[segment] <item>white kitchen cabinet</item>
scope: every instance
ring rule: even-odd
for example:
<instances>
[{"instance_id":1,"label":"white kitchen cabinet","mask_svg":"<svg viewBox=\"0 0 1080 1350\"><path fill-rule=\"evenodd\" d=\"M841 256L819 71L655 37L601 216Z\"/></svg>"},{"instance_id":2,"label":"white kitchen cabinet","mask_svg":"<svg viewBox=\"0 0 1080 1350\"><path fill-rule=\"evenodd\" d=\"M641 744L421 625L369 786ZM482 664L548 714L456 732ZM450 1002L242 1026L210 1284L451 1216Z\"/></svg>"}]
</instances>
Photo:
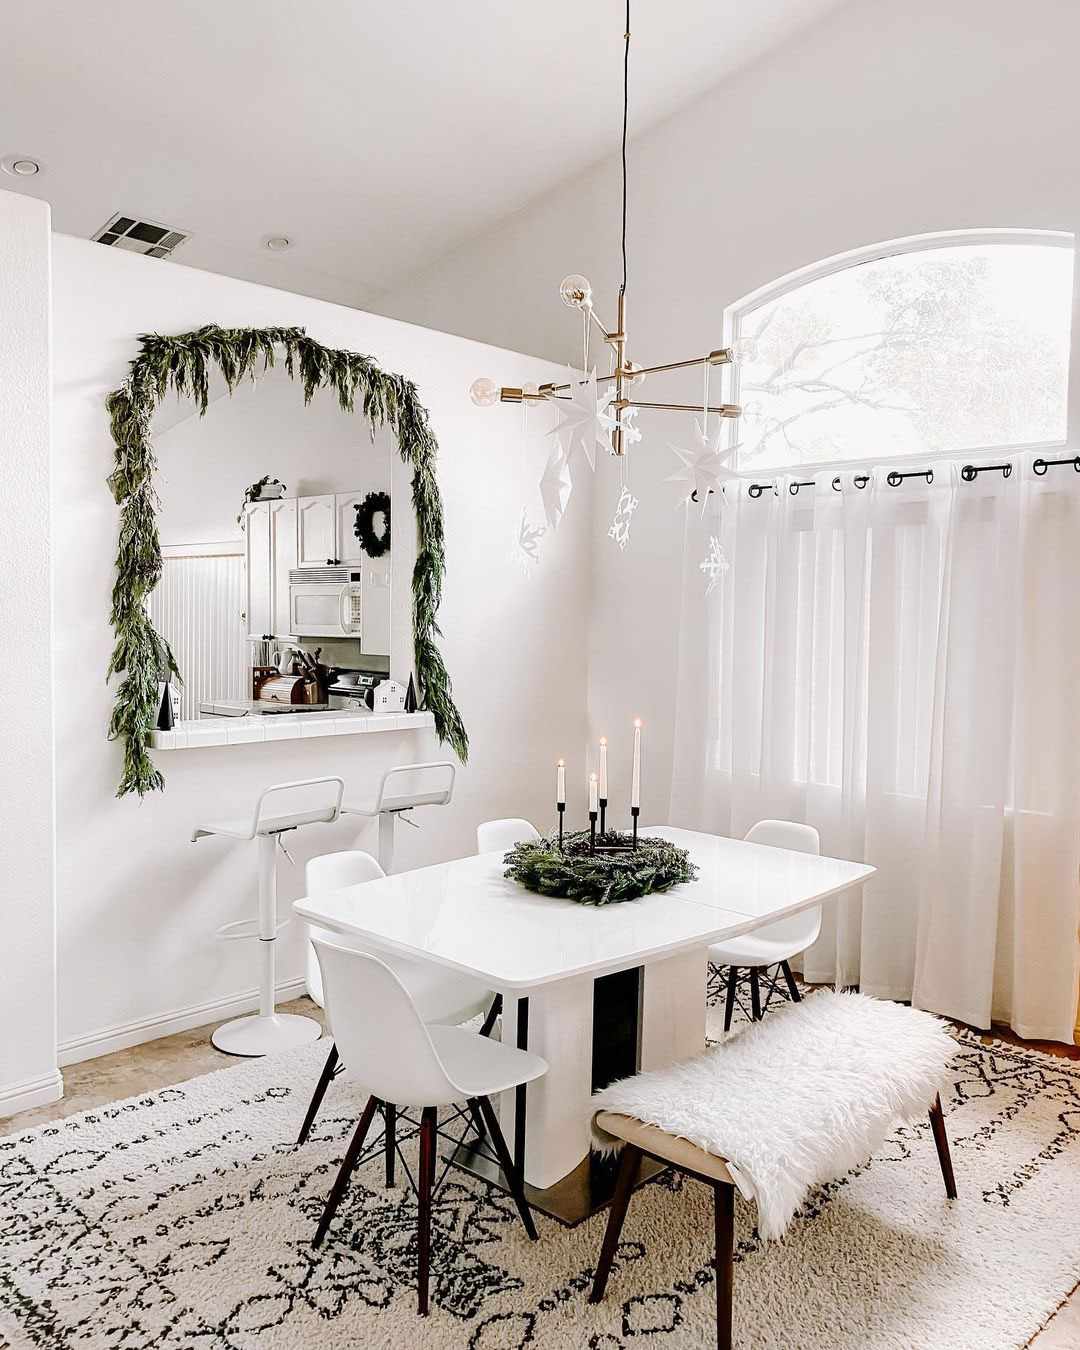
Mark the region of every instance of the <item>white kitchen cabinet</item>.
<instances>
[{"instance_id":1,"label":"white kitchen cabinet","mask_svg":"<svg viewBox=\"0 0 1080 1350\"><path fill-rule=\"evenodd\" d=\"M270 510L270 549L272 605L272 628L268 630L279 636L291 634L290 619L289 571L298 566L298 499L281 499L268 503Z\"/></svg>"},{"instance_id":2,"label":"white kitchen cabinet","mask_svg":"<svg viewBox=\"0 0 1080 1350\"><path fill-rule=\"evenodd\" d=\"M249 636L259 637L273 632L272 558L271 550L270 502L255 502L245 508L246 565L246 630Z\"/></svg>"},{"instance_id":3,"label":"white kitchen cabinet","mask_svg":"<svg viewBox=\"0 0 1080 1350\"><path fill-rule=\"evenodd\" d=\"M336 494L337 550L335 556L342 565L363 564L367 558L355 533L356 508L364 499L366 492Z\"/></svg>"},{"instance_id":4,"label":"white kitchen cabinet","mask_svg":"<svg viewBox=\"0 0 1080 1350\"><path fill-rule=\"evenodd\" d=\"M336 559L337 535L336 495L331 493L297 498L297 514L298 566L302 568L309 567L325 567Z\"/></svg>"}]
</instances>

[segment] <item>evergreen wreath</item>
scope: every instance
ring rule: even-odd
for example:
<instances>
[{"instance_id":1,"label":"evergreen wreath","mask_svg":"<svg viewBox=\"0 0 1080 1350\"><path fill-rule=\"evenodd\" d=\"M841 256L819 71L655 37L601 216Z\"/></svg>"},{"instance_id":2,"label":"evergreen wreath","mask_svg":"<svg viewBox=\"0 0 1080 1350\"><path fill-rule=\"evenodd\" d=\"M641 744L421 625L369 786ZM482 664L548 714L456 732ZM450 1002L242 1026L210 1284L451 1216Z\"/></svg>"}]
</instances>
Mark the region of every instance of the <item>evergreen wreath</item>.
<instances>
[{"instance_id":1,"label":"evergreen wreath","mask_svg":"<svg viewBox=\"0 0 1080 1350\"><path fill-rule=\"evenodd\" d=\"M443 507L435 472L438 445L412 380L382 371L370 356L323 346L298 327L234 328L209 325L181 335L143 334L125 382L106 399L115 447L115 467L107 482L121 511L111 621L117 639L106 676L120 675L108 735L124 742L123 771L116 795L163 789L164 779L149 756L148 738L156 717L158 680L181 675L168 643L154 630L145 604L161 577L162 561L157 521L159 502L153 480L156 465L151 428L153 413L169 391L193 398L201 416L208 408L210 370L217 366L231 393L244 378L273 367L280 349L289 377L300 379L306 404L323 387L333 391L343 412L362 411L372 429L388 424L396 434L402 460L412 468L411 492L417 531L417 555L412 577L414 660L422 710L432 711L439 739L448 742L463 762L467 757L468 737L452 695L451 682L436 641L441 634L437 621L445 569Z\"/></svg>"},{"instance_id":2,"label":"evergreen wreath","mask_svg":"<svg viewBox=\"0 0 1080 1350\"><path fill-rule=\"evenodd\" d=\"M685 850L661 838L639 837L636 848L623 851L590 853L590 832L582 831L565 834L561 849L556 835L516 844L505 856L506 877L539 894L571 899L579 903L598 906L632 900L654 892L662 892L679 883L693 880L699 871ZM630 844L630 836L613 831L597 836L597 844Z\"/></svg>"},{"instance_id":3,"label":"evergreen wreath","mask_svg":"<svg viewBox=\"0 0 1080 1350\"><path fill-rule=\"evenodd\" d=\"M354 533L368 557L377 558L384 555L390 549L391 509L391 500L389 494L384 491L372 491L355 508L356 515L354 529ZM384 526L381 534L377 534L374 529L374 517L380 514L384 516Z\"/></svg>"}]
</instances>

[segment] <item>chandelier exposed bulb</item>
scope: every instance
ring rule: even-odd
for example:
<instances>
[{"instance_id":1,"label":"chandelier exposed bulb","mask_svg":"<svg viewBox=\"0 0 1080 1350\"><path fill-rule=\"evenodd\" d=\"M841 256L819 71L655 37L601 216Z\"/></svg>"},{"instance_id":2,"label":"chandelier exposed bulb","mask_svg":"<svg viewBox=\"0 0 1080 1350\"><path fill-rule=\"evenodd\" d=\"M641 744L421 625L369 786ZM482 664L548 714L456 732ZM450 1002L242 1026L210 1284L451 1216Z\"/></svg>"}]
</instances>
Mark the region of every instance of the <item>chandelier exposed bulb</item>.
<instances>
[{"instance_id":1,"label":"chandelier exposed bulb","mask_svg":"<svg viewBox=\"0 0 1080 1350\"><path fill-rule=\"evenodd\" d=\"M588 279L579 274L571 274L564 278L560 284L559 291L563 303L570 307L582 309L592 309L592 289Z\"/></svg>"},{"instance_id":2,"label":"chandelier exposed bulb","mask_svg":"<svg viewBox=\"0 0 1080 1350\"><path fill-rule=\"evenodd\" d=\"M469 389L469 396L473 404L479 407L491 407L500 401L500 387L492 380L486 377L480 377L473 382Z\"/></svg>"}]
</instances>

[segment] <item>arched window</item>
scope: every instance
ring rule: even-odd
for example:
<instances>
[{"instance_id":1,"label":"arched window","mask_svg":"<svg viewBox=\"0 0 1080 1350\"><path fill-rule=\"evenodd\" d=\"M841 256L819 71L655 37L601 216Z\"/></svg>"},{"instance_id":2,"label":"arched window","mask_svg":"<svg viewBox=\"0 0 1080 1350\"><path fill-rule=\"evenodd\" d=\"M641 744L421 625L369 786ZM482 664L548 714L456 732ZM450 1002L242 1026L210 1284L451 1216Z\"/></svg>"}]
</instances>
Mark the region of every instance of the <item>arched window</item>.
<instances>
[{"instance_id":1,"label":"arched window","mask_svg":"<svg viewBox=\"0 0 1080 1350\"><path fill-rule=\"evenodd\" d=\"M1063 444L1065 440L1074 236L1050 231L991 230L917 236L842 255L796 272L745 297L726 312L727 330L737 349L733 396L744 405L737 467L749 470Z\"/></svg>"}]
</instances>

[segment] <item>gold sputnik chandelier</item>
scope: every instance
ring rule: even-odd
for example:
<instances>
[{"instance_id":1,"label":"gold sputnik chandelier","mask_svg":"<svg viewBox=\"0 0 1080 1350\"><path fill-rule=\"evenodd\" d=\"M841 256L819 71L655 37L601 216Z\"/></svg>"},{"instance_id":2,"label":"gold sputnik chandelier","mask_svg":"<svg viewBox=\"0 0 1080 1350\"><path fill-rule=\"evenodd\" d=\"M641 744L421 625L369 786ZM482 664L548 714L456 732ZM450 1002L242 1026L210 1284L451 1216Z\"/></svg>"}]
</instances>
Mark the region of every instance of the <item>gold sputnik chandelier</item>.
<instances>
[{"instance_id":1,"label":"gold sputnik chandelier","mask_svg":"<svg viewBox=\"0 0 1080 1350\"><path fill-rule=\"evenodd\" d=\"M705 355L647 366L638 365L628 357L627 314L627 138L629 97L630 8L627 0L623 55L622 190L622 279L617 298L616 325L613 330L602 322L594 310L591 285L583 275L568 275L559 286L563 303L583 313L585 376L562 383L547 383L531 387L500 386L489 378L476 379L468 391L475 406L487 407L499 403L548 403L570 405L559 408L560 422L556 429L581 442L592 465L596 442L606 443L609 436L611 454L622 457L630 443L641 438L633 420L640 409L702 414L703 421L697 429L702 451L679 452L687 471L677 477L699 488L729 474L718 468L727 455L719 449L720 436L707 436L709 415L727 419L737 418L741 410L737 404L710 404L708 396L709 369L733 362L732 348L716 348ZM706 393L703 401L695 404L644 400L636 397L636 389L647 377L694 367L704 368ZM595 324L611 351L611 372L598 377L588 371L590 326Z\"/></svg>"}]
</instances>

